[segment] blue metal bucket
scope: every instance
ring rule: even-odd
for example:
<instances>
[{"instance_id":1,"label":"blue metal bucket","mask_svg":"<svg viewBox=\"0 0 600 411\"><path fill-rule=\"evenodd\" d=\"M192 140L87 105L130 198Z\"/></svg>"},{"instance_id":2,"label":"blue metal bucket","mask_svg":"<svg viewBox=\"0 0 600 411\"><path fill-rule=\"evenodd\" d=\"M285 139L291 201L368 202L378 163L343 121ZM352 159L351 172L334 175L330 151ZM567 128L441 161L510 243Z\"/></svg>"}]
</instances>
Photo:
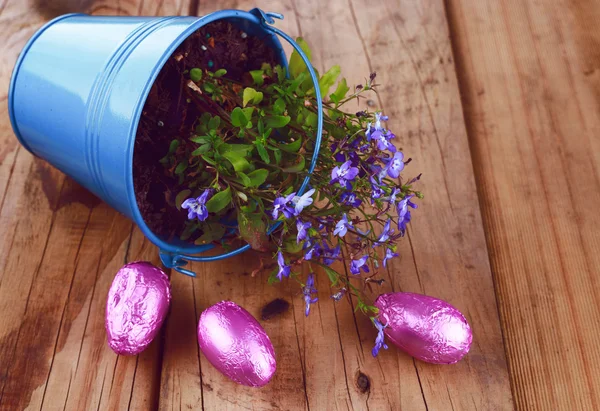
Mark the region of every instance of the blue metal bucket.
<instances>
[{"instance_id":1,"label":"blue metal bucket","mask_svg":"<svg viewBox=\"0 0 600 411\"><path fill-rule=\"evenodd\" d=\"M33 154L44 159L74 179L114 208L134 221L151 242L159 247L162 262L169 268L194 276L193 272L183 268L188 261L213 261L235 255L249 249L249 245L215 256L194 256L214 247L210 244L198 246L177 240L169 242L153 233L144 222L137 205L133 183L133 152L138 124L143 106L152 86L162 67L178 46L197 29L213 21L225 19L250 34L261 38L278 53L282 64L287 67L285 54L277 35L289 42L305 61L314 84L319 108L317 148L320 144L322 125L322 107L318 80L308 59L297 44L289 36L272 26L274 17L281 19L281 15L254 9L249 12L237 10L223 10L199 18L190 16L160 17L116 17L73 14L58 17L41 28L26 44L13 70L8 99L9 113L14 132L23 146ZM308 175L297 192L303 193L309 181ZM316 149L312 159L311 174L318 153Z\"/></svg>"}]
</instances>

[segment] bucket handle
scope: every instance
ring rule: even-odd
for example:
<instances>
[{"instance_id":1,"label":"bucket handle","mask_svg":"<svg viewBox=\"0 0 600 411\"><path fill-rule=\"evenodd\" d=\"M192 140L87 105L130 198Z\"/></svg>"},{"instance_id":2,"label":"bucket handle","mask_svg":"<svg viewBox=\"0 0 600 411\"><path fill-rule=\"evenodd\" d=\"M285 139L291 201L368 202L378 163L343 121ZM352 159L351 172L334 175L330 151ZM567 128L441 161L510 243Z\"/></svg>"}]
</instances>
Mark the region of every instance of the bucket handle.
<instances>
[{"instance_id":1,"label":"bucket handle","mask_svg":"<svg viewBox=\"0 0 600 411\"><path fill-rule=\"evenodd\" d=\"M308 185L309 181L317 162L319 150L321 143L323 124L323 107L319 85L319 80L308 58L300 46L288 35L282 31L274 27L275 19L283 20L283 15L278 13L266 12L258 8L254 8L249 12L259 18L263 26L268 30L280 36L292 46L302 59L307 68L314 86L318 112L317 132L315 148L307 175L301 185L298 194L302 195ZM193 277L197 276L194 272L185 268L189 261L200 262L207 262L216 261L237 255L249 249L251 245L247 244L239 248L222 254L211 256L197 256L185 254L172 253L162 250L159 253L161 261L167 268L171 268L181 273ZM269 228L267 234L272 233L282 222L278 222ZM210 245L205 250L215 247Z\"/></svg>"}]
</instances>

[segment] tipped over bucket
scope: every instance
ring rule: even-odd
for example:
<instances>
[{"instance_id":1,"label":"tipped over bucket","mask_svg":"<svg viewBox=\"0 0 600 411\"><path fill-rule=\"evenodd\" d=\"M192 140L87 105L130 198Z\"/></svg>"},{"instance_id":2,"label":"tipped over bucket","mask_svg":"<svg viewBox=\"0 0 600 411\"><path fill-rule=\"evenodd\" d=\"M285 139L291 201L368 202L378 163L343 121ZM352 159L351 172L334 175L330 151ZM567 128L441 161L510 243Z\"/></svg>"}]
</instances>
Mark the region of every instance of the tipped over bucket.
<instances>
[{"instance_id":1,"label":"tipped over bucket","mask_svg":"<svg viewBox=\"0 0 600 411\"><path fill-rule=\"evenodd\" d=\"M58 17L41 28L27 43L14 68L8 97L9 113L14 132L23 146L33 154L44 159L74 179L114 208L133 220L150 240L160 248L163 264L190 275L194 274L182 268L186 263L184 259L199 261L217 260L249 249L248 245L218 256L193 257L189 256L211 249L213 245L193 245L177 239L168 241L152 232L144 221L137 205L133 181L133 154L138 125L144 104L154 82L165 63L181 43L200 27L217 20L225 20L249 34L257 37L274 50L282 65L287 67L286 57L278 37L282 37L292 45L307 65L318 96L320 96L317 77L301 49L289 36L272 26L274 18L283 16L254 9L249 12L234 10L223 10L199 18L190 16L152 17L92 16L82 14L71 14ZM320 113L318 131L322 130L322 113ZM308 176L300 190L304 190L308 182Z\"/></svg>"}]
</instances>

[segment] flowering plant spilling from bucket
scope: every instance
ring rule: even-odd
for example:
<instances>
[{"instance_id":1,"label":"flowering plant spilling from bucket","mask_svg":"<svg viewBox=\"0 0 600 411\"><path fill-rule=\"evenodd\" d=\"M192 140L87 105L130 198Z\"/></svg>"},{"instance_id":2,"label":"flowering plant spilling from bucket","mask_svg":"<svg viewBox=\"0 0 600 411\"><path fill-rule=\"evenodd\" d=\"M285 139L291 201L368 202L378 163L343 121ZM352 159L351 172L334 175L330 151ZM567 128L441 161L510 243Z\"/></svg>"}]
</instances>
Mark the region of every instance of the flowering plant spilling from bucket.
<instances>
[{"instance_id":1,"label":"flowering plant spilling from bucket","mask_svg":"<svg viewBox=\"0 0 600 411\"><path fill-rule=\"evenodd\" d=\"M366 94L377 92L376 74L372 73L363 84L350 88L344 78L340 79L340 66L334 66L318 78L324 106L324 121L321 146L312 173L310 159L315 155L318 110L314 86L298 53L293 53L289 62L289 77L283 67L264 64L261 69L249 71L242 82L230 80L224 68L215 71L192 68L187 73L190 99L204 111L188 135L173 139L161 162L166 173L177 178L184 189L177 193L170 205L187 214L188 221L179 236L183 240L193 239L198 244L225 239L233 233L259 251L271 251L277 264L270 274L269 282L281 281L288 277L298 280L306 299L306 316L315 302L314 267L322 267L336 290L332 297L340 300L346 291L356 296L359 310L371 317L377 327L377 308L368 303L362 292L365 284L377 282L379 271L398 255L395 242L405 234L416 199L423 195L413 187L421 175L405 179L403 171L410 161L394 144L395 135L383 123L389 119L380 112L350 111L351 105ZM311 272L304 278L298 273L301 264L306 264ZM296 39L308 56L311 52L303 39ZM311 176L305 192L298 191L306 177ZM237 228L229 230L227 222L237 222ZM338 260L345 265L333 265ZM377 354L380 343L372 353Z\"/></svg>"}]
</instances>

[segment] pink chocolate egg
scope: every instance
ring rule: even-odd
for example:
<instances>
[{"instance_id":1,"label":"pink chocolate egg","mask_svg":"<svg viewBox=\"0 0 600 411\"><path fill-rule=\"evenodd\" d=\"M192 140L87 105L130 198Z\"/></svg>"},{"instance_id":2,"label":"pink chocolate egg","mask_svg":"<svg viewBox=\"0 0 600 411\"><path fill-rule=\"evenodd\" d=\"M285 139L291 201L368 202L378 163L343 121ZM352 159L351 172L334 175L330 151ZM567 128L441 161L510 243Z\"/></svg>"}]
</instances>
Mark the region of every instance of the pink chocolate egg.
<instances>
[{"instance_id":1,"label":"pink chocolate egg","mask_svg":"<svg viewBox=\"0 0 600 411\"><path fill-rule=\"evenodd\" d=\"M472 340L472 332L470 327L462 313L445 301L420 294L398 292L380 295L374 304L379 310L379 321L386 326L385 333L391 342L412 356L423 361L436 364L450 364L455 363L468 353Z\"/></svg>"},{"instance_id":2,"label":"pink chocolate egg","mask_svg":"<svg viewBox=\"0 0 600 411\"><path fill-rule=\"evenodd\" d=\"M169 280L164 271L148 262L134 262L125 265L117 273L109 290L105 314L105 326L110 348L118 354L127 355L136 355L143 351L152 341L158 333L168 311L171 298Z\"/></svg>"},{"instance_id":3,"label":"pink chocolate egg","mask_svg":"<svg viewBox=\"0 0 600 411\"><path fill-rule=\"evenodd\" d=\"M254 317L244 309L231 301L222 301L204 310L200 317L197 332L200 349L212 365L227 377L240 384L253 387L261 387L268 383L276 371L276 362L273 346L266 332Z\"/></svg>"}]
</instances>

